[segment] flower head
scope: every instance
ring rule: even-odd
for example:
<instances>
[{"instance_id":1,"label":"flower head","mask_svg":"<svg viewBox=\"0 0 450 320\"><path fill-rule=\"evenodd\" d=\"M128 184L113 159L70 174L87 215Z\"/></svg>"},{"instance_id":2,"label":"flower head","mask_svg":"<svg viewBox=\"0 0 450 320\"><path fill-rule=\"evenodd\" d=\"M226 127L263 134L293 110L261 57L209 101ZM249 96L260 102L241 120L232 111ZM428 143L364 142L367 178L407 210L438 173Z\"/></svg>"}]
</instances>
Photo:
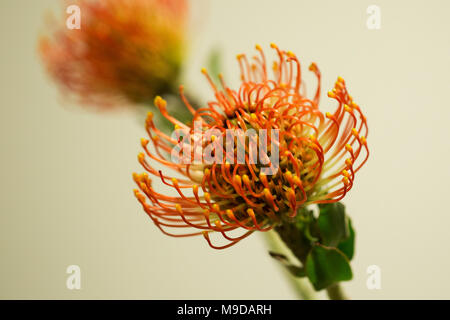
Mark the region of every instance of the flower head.
<instances>
[{"instance_id":1,"label":"flower head","mask_svg":"<svg viewBox=\"0 0 450 320\"><path fill-rule=\"evenodd\" d=\"M163 94L170 90L178 77L184 54L184 31L187 7L186 0L78 0L74 3L79 6L81 14L81 28L73 30L66 28L65 24L54 23L55 27L39 41L39 51L49 73L66 94L70 94L81 102L99 106L112 106L127 102L138 103L151 101L156 94Z\"/></svg>"},{"instance_id":2,"label":"flower head","mask_svg":"<svg viewBox=\"0 0 450 320\"><path fill-rule=\"evenodd\" d=\"M189 134L186 140L179 132L171 136L167 136L155 127L150 113L145 124L150 138L141 140L145 153L140 153L138 159L147 172L133 175L134 180L139 188L134 193L147 214L164 233L177 237L203 235L212 248L221 249L231 246L255 231L267 231L287 220L294 218L303 207L310 204L336 202L343 198L353 186L356 174L367 160L369 153L366 141L368 131L366 119L360 108L349 94L343 79L339 77L328 96L338 104L334 113L323 113L319 110L321 74L316 64L312 63L309 68L316 76L318 83L314 96L309 99L302 90L302 76L300 62L293 53L280 50L276 45L271 44L278 58L272 65L273 76L269 76L266 58L260 46L255 46L259 54L251 60L242 54L237 56L240 65L242 82L238 90L229 89L220 75L221 89L211 80L206 71L202 70L212 87L216 98L205 107L195 110L185 98L181 87L181 97L193 116L192 124L185 124L170 116L166 110L166 102L159 97L154 101L161 113L172 122L177 130ZM176 191L177 196L165 195L152 185L152 178L161 180L163 184ZM147 157L178 173L179 178L153 168ZM252 129L261 133L257 136L245 135L236 135L236 141L228 136L229 130L240 130L244 132ZM199 161L197 146L206 151L202 155L211 154L214 161ZM174 157L174 151L192 145L186 157ZM238 150L239 140L245 147L245 152L240 161L237 152L228 153L230 142L232 152ZM226 240L225 244L214 245L211 237L215 234ZM255 161L254 152L255 146L259 147L259 162ZM196 134L199 130L204 134L199 138ZM266 144L260 144L267 137ZM213 130L214 134L205 134Z\"/></svg>"}]
</instances>

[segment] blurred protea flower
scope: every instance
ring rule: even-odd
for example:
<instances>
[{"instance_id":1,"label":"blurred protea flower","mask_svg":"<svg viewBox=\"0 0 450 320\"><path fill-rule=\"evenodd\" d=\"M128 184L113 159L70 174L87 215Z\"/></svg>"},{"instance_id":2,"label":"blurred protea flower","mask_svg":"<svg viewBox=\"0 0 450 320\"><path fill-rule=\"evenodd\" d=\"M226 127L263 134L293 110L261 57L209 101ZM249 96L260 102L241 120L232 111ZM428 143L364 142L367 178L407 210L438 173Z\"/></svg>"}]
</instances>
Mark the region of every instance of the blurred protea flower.
<instances>
[{"instance_id":1,"label":"blurred protea flower","mask_svg":"<svg viewBox=\"0 0 450 320\"><path fill-rule=\"evenodd\" d=\"M80 102L98 106L115 106L121 104L151 102L156 95L172 92L178 78L184 55L184 31L186 22L187 0L76 0L69 3L79 5L81 13L81 30L71 30L65 27L65 20L49 23L51 29L48 34L40 39L39 50L42 58L50 74L63 90L65 94L69 94Z\"/></svg>"},{"instance_id":2,"label":"blurred protea flower","mask_svg":"<svg viewBox=\"0 0 450 320\"><path fill-rule=\"evenodd\" d=\"M356 174L365 163L369 155L366 139L368 132L366 119L360 108L349 94L344 79L338 78L328 97L336 101L337 107L333 113L319 111L321 73L314 62L308 68L316 76L318 83L314 96L309 99L303 89L301 66L294 53L280 50L276 45L272 44L278 58L272 65L273 76L269 75L265 56L260 46L255 46L259 54L250 60L243 54L237 56L240 65L242 82L238 90L229 89L220 75L221 89L211 80L206 71L202 70L214 90L215 99L202 108L195 110L185 98L182 86L180 90L182 99L193 116L193 124L184 124L168 114L165 101L157 96L155 103L159 110L177 129L174 135L167 136L154 125L152 114L147 115L146 128L150 139L141 140L145 153L139 153L138 160L147 172L132 175L139 189L135 189L135 195L151 219L165 234L177 237L203 235L211 247L218 249L227 248L256 231L266 231L294 218L306 205L330 203L341 200L353 186ZM208 146L215 143L225 151L226 129L246 131L250 129L258 130L265 129L270 142L265 150L258 150L267 156L260 158L265 165L251 161L250 143L255 142L251 136L240 136L247 143L244 162L228 155L212 163L180 161L173 157L174 147L183 148L191 143L209 151ZM159 188L152 186L152 176L176 192L176 196L167 195ZM195 135L195 126L199 124L202 132L214 129L216 133L207 137ZM146 157L173 171L175 175L154 168ZM179 130L193 134L187 142L179 138ZM190 155L192 161L199 155L195 146ZM217 244L212 234L222 238ZM213 155L217 155L221 149L216 148ZM269 173L262 169L273 168ZM275 157L278 163L274 169ZM255 139L261 141L261 135Z\"/></svg>"}]
</instances>

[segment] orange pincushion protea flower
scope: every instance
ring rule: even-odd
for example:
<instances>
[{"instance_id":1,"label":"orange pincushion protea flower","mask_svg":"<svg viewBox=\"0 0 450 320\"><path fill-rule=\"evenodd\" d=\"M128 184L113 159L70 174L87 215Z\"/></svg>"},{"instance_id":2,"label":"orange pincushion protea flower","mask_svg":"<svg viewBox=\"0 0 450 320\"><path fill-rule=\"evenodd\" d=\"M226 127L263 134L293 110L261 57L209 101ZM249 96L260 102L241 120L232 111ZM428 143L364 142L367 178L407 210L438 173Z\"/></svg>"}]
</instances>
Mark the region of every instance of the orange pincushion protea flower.
<instances>
[{"instance_id":1,"label":"orange pincushion protea flower","mask_svg":"<svg viewBox=\"0 0 450 320\"><path fill-rule=\"evenodd\" d=\"M211 247L218 249L227 248L256 231L266 231L286 221L292 221L301 208L309 204L337 202L353 187L355 175L367 160L369 153L366 141L368 130L366 119L360 108L349 94L343 79L339 78L328 95L338 103L335 113L322 113L319 109L321 73L314 62L309 68L317 77L318 83L314 97L310 99L300 91L302 84L300 63L294 53L281 50L272 43L279 60L273 64L274 78L269 77L264 54L260 46L255 46L259 54L251 61L244 55L238 55L241 72L242 83L238 91L228 88L220 76L222 90L218 89L204 69L203 71L214 91L215 101L209 102L207 107L195 110L185 98L182 86L180 90L182 99L193 116L193 123L200 121L202 130L217 129L221 135L202 140L203 147L209 142L225 139L225 130L230 129L277 129L279 133L277 148L279 153L278 169L272 175L264 174L261 165L252 163L247 148L244 163L236 163L235 159L226 157L221 162L209 164L203 163L186 164L171 160L167 155L179 143L179 139L167 136L155 127L150 113L145 125L150 139L141 139L145 152L138 155L139 161L148 173L134 174L133 178L140 190L136 189L135 194L145 211L157 226L166 234L177 237L203 235ZM161 113L179 129L192 133L195 126L181 123L167 113L165 101L159 97L154 101ZM153 188L149 174L177 192L178 196L168 196ZM155 169L146 159L145 155L184 177L179 179ZM213 233L227 240L225 244L213 244L212 237ZM271 143L269 153L277 151Z\"/></svg>"},{"instance_id":2,"label":"orange pincushion protea flower","mask_svg":"<svg viewBox=\"0 0 450 320\"><path fill-rule=\"evenodd\" d=\"M152 101L156 94L163 94L170 91L179 74L181 64L184 54L184 34L187 6L186 0L77 0L69 3L79 5L81 13L81 30L70 30L63 24L58 24L50 34L40 39L39 51L50 75L58 83L65 94L70 94L82 103L109 107L128 102L139 103Z\"/></svg>"}]
</instances>

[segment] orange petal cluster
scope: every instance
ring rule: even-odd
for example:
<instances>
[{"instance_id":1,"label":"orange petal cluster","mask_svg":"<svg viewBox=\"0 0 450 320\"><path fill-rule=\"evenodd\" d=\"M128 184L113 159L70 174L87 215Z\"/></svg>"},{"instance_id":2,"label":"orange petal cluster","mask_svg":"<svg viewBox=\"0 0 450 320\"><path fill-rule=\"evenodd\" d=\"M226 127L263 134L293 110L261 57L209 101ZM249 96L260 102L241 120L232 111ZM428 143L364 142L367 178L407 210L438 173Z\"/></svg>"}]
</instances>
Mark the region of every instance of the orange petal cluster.
<instances>
[{"instance_id":1,"label":"orange petal cluster","mask_svg":"<svg viewBox=\"0 0 450 320\"><path fill-rule=\"evenodd\" d=\"M359 106L348 93L344 79L339 77L328 96L338 104L334 113L323 113L319 110L321 74L316 64L312 63L308 69L317 77L317 86L313 98L308 98L303 89L301 65L297 57L290 51L284 51L271 44L277 58L269 69L265 55L259 45L255 46L258 54L250 59L243 53L237 56L241 71L241 84L237 91L229 88L220 75L220 87L202 70L213 89L215 98L204 107L193 108L180 89L181 98L193 116L193 124L184 124L168 114L165 101L159 97L154 101L160 112L178 129L193 133L194 123L200 121L203 132L217 128L219 135L203 140L202 147L215 141L224 141L226 129L279 130L279 167L275 174L270 175L262 173L261 166L250 161L247 147L243 164L232 158L224 157L221 162L209 163L185 163L171 160L170 154L179 141L176 137L166 135L156 127L150 113L145 124L149 138L141 141L144 151L137 157L146 172L132 175L138 187L134 192L146 213L163 233L176 237L203 235L212 248L223 249L232 246L255 231L266 231L286 221L292 221L302 207L310 204L335 202L341 200L353 186L356 174L368 159L369 153L366 140L368 133L367 121ZM169 195L151 182L155 178L166 187L175 191L175 195ZM155 162L166 168L165 172L154 168ZM195 158L195 151L190 155Z\"/></svg>"},{"instance_id":2,"label":"orange petal cluster","mask_svg":"<svg viewBox=\"0 0 450 320\"><path fill-rule=\"evenodd\" d=\"M67 2L67 6L76 5L80 8L81 18L80 29L67 29L66 21L70 15L64 14L62 21L52 19L49 24L47 35L41 37L39 44L39 53L49 73L64 93L65 98L70 98L88 106L107 107L136 103L150 103L156 95L172 91L174 84L178 77L184 55L184 34L186 22L187 2L183 0L77 0Z\"/></svg>"}]
</instances>

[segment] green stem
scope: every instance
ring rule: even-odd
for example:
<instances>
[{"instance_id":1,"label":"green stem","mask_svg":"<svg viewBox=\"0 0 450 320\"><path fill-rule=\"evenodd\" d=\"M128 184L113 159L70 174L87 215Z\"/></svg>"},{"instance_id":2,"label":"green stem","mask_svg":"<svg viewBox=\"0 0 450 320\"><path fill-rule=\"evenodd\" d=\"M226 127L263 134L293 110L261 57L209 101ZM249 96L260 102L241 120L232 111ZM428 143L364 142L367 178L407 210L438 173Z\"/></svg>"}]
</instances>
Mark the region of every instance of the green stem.
<instances>
[{"instance_id":1,"label":"green stem","mask_svg":"<svg viewBox=\"0 0 450 320\"><path fill-rule=\"evenodd\" d=\"M327 288L327 293L330 300L347 300L347 298L342 288L339 283L336 283Z\"/></svg>"},{"instance_id":2,"label":"green stem","mask_svg":"<svg viewBox=\"0 0 450 320\"><path fill-rule=\"evenodd\" d=\"M299 299L306 300L314 300L315 298L314 293L309 288L307 283L305 279L300 278L296 278L291 275L286 271L285 270L283 271L286 277L290 280L289 282L299 298Z\"/></svg>"},{"instance_id":3,"label":"green stem","mask_svg":"<svg viewBox=\"0 0 450 320\"><path fill-rule=\"evenodd\" d=\"M293 277L285 268L282 269L283 273L291 286L296 293L299 299L306 300L314 300L315 296L314 293L306 279ZM283 254L287 251L285 245L278 239L278 235L275 232L271 231L266 233L265 239L270 251Z\"/></svg>"}]
</instances>

